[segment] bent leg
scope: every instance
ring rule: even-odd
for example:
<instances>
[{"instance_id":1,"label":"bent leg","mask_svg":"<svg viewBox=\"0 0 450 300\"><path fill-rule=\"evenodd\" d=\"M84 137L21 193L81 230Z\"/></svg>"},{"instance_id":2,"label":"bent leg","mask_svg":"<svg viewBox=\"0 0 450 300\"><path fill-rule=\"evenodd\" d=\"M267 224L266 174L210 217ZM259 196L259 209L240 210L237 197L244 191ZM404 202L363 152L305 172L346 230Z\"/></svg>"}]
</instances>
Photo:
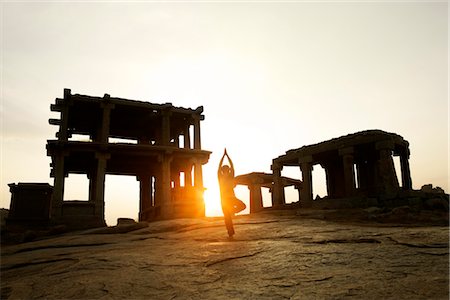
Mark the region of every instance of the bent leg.
<instances>
[{"instance_id":1,"label":"bent leg","mask_svg":"<svg viewBox=\"0 0 450 300\"><path fill-rule=\"evenodd\" d=\"M240 200L237 198L235 198L233 202L233 212L236 213L237 213L245 209L246 207L245 203Z\"/></svg>"}]
</instances>

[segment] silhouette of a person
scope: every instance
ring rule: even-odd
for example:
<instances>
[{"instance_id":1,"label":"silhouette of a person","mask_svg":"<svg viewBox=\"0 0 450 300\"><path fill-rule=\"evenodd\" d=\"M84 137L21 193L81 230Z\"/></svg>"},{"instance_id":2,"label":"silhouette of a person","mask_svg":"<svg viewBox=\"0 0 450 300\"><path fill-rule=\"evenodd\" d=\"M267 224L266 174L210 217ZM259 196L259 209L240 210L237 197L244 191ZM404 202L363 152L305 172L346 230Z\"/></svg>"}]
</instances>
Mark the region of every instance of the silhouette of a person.
<instances>
[{"instance_id":1,"label":"silhouette of a person","mask_svg":"<svg viewBox=\"0 0 450 300\"><path fill-rule=\"evenodd\" d=\"M225 224L230 238L235 234L232 220L232 216L237 213L245 209L246 205L240 200L235 196L234 191L235 184L234 173L234 168L233 163L226 150L226 148L222 157L219 164L218 173L218 177L220 189L221 201L222 209L224 216ZM227 160L228 159L230 166L222 164L226 156Z\"/></svg>"}]
</instances>

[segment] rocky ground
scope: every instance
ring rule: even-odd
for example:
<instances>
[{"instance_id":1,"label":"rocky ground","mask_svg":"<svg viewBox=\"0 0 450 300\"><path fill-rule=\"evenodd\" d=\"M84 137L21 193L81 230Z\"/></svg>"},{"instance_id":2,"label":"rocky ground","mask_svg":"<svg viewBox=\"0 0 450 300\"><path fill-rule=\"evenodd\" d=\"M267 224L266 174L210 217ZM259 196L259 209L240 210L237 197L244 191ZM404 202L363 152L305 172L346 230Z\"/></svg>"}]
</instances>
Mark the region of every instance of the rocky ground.
<instances>
[{"instance_id":1,"label":"rocky ground","mask_svg":"<svg viewBox=\"0 0 450 300\"><path fill-rule=\"evenodd\" d=\"M421 227L415 224L381 223L370 218L361 218L362 212L357 210L338 213L331 211L273 212L235 218L236 237L232 240L227 238L223 220L216 218L200 220L187 219L134 224L106 229L97 229L72 233L16 245L3 245L1 251L1 299L99 299L317 299L449 299L449 233L447 224L425 223Z\"/></svg>"}]
</instances>

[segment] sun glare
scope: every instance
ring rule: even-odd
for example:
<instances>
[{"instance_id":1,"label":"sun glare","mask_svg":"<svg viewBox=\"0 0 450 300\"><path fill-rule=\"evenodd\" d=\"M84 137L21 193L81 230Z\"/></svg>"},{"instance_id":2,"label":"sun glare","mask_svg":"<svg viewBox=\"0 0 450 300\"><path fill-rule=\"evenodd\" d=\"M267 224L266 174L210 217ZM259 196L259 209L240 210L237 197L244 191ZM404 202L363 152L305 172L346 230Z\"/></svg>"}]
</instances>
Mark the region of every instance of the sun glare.
<instances>
[{"instance_id":1,"label":"sun glare","mask_svg":"<svg viewBox=\"0 0 450 300\"><path fill-rule=\"evenodd\" d=\"M208 217L222 216L223 215L221 207L220 197L220 193L218 184L216 183L217 184L212 184L208 185L204 193L205 209L205 215Z\"/></svg>"}]
</instances>

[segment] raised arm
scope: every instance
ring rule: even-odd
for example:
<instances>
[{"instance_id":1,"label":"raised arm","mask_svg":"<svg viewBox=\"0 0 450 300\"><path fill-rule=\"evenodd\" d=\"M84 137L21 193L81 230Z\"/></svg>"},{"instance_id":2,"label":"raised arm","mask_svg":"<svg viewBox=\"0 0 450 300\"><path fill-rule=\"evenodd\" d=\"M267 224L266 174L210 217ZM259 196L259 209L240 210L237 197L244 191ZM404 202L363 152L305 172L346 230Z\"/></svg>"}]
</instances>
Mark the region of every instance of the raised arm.
<instances>
[{"instance_id":1,"label":"raised arm","mask_svg":"<svg viewBox=\"0 0 450 300\"><path fill-rule=\"evenodd\" d=\"M230 164L231 172L231 173L234 178L235 173L234 166L232 161L229 155L228 154L227 152L226 155L228 159Z\"/></svg>"},{"instance_id":2,"label":"raised arm","mask_svg":"<svg viewBox=\"0 0 450 300\"><path fill-rule=\"evenodd\" d=\"M220 161L218 169L217 173L218 171L218 176L222 175L221 174L221 168L223 164L223 161L226 155L226 149Z\"/></svg>"}]
</instances>

